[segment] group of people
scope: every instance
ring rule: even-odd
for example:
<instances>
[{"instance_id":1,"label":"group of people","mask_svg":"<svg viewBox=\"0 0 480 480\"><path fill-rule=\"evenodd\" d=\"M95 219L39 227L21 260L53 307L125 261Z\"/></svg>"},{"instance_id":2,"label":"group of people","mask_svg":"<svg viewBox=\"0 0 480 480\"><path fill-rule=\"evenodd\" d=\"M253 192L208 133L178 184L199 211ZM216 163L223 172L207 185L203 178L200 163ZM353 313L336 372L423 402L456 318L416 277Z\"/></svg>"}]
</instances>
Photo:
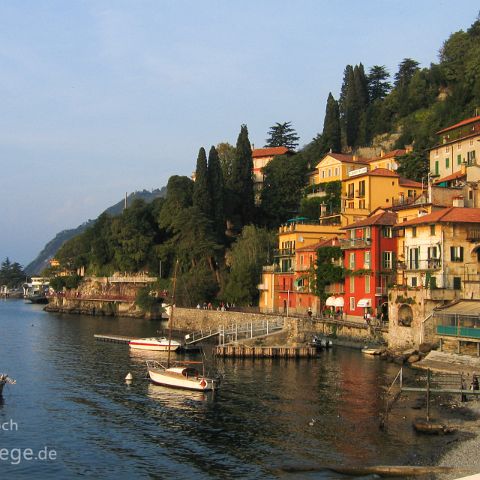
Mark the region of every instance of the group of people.
<instances>
[{"instance_id":1,"label":"group of people","mask_svg":"<svg viewBox=\"0 0 480 480\"><path fill-rule=\"evenodd\" d=\"M470 386L470 390L473 391L477 391L480 389L479 382L478 378L476 374L473 374L472 379ZM462 376L461 385L461 390L465 391L467 389L465 381ZM461 399L462 403L467 401L467 397L465 393L461 393Z\"/></svg>"},{"instance_id":2,"label":"group of people","mask_svg":"<svg viewBox=\"0 0 480 480\"><path fill-rule=\"evenodd\" d=\"M235 307L235 304L231 304L222 302L215 308L215 310L220 311L227 311ZM203 302L203 303L202 307L199 302L196 307L197 309L210 310L214 310L214 308L211 302Z\"/></svg>"}]
</instances>

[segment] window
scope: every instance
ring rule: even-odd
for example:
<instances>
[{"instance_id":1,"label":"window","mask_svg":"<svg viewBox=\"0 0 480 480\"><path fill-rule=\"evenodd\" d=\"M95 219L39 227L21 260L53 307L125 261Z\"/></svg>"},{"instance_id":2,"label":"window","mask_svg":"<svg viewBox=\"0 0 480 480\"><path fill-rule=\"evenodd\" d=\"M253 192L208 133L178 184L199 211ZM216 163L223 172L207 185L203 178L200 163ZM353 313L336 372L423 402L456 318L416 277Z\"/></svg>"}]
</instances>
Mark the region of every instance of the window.
<instances>
[{"instance_id":1,"label":"window","mask_svg":"<svg viewBox=\"0 0 480 480\"><path fill-rule=\"evenodd\" d=\"M447 157L446 159L445 157L445 166L448 170L449 166L449 160L451 160Z\"/></svg>"},{"instance_id":2,"label":"window","mask_svg":"<svg viewBox=\"0 0 480 480\"><path fill-rule=\"evenodd\" d=\"M370 269L371 267L371 255L369 251L365 251L364 254L364 269Z\"/></svg>"},{"instance_id":3,"label":"window","mask_svg":"<svg viewBox=\"0 0 480 480\"><path fill-rule=\"evenodd\" d=\"M385 269L392 269L393 261L393 252L389 251L386 251L382 252L382 267Z\"/></svg>"},{"instance_id":4,"label":"window","mask_svg":"<svg viewBox=\"0 0 480 480\"><path fill-rule=\"evenodd\" d=\"M445 150L446 153L450 151L450 147L448 145L447 147L446 145Z\"/></svg>"},{"instance_id":5,"label":"window","mask_svg":"<svg viewBox=\"0 0 480 480\"><path fill-rule=\"evenodd\" d=\"M439 150L437 150L439 149L435 150L434 154L435 152L435 157L438 157L439 155Z\"/></svg>"},{"instance_id":6,"label":"window","mask_svg":"<svg viewBox=\"0 0 480 480\"><path fill-rule=\"evenodd\" d=\"M349 277L350 293L354 293L355 291L355 276L351 276Z\"/></svg>"},{"instance_id":7,"label":"window","mask_svg":"<svg viewBox=\"0 0 480 480\"><path fill-rule=\"evenodd\" d=\"M366 293L370 293L370 277L369 275L365 275L364 277L365 281L365 285L364 292Z\"/></svg>"},{"instance_id":8,"label":"window","mask_svg":"<svg viewBox=\"0 0 480 480\"><path fill-rule=\"evenodd\" d=\"M359 182L359 186L358 195L360 197L364 197L365 195L365 180L363 180Z\"/></svg>"},{"instance_id":9,"label":"window","mask_svg":"<svg viewBox=\"0 0 480 480\"><path fill-rule=\"evenodd\" d=\"M409 268L414 270L419 268L419 248L417 247L415 248L410 248L409 253Z\"/></svg>"},{"instance_id":10,"label":"window","mask_svg":"<svg viewBox=\"0 0 480 480\"><path fill-rule=\"evenodd\" d=\"M439 175L439 161L437 161L439 160L435 161L435 174L438 175Z\"/></svg>"},{"instance_id":11,"label":"window","mask_svg":"<svg viewBox=\"0 0 480 480\"><path fill-rule=\"evenodd\" d=\"M355 229L351 229L350 232L350 239L354 240L355 238Z\"/></svg>"},{"instance_id":12,"label":"window","mask_svg":"<svg viewBox=\"0 0 480 480\"><path fill-rule=\"evenodd\" d=\"M417 235L417 227L412 227L412 237L416 237Z\"/></svg>"},{"instance_id":13,"label":"window","mask_svg":"<svg viewBox=\"0 0 480 480\"><path fill-rule=\"evenodd\" d=\"M349 268L350 270L354 270L355 268L355 253L353 252L351 252L349 256Z\"/></svg>"},{"instance_id":14,"label":"window","mask_svg":"<svg viewBox=\"0 0 480 480\"><path fill-rule=\"evenodd\" d=\"M451 246L450 249L450 257L451 261L459 262L463 262L463 247L459 246Z\"/></svg>"},{"instance_id":15,"label":"window","mask_svg":"<svg viewBox=\"0 0 480 480\"><path fill-rule=\"evenodd\" d=\"M415 191L413 190L408 190L408 193L407 194L409 198L413 198L415 195Z\"/></svg>"},{"instance_id":16,"label":"window","mask_svg":"<svg viewBox=\"0 0 480 480\"><path fill-rule=\"evenodd\" d=\"M461 277L453 277L453 289L458 290L462 289L461 288Z\"/></svg>"},{"instance_id":17,"label":"window","mask_svg":"<svg viewBox=\"0 0 480 480\"><path fill-rule=\"evenodd\" d=\"M411 285L412 287L416 287L417 285L417 277L411 277Z\"/></svg>"},{"instance_id":18,"label":"window","mask_svg":"<svg viewBox=\"0 0 480 480\"><path fill-rule=\"evenodd\" d=\"M457 146L457 150L460 150L462 148L462 144L460 143L458 143Z\"/></svg>"},{"instance_id":19,"label":"window","mask_svg":"<svg viewBox=\"0 0 480 480\"><path fill-rule=\"evenodd\" d=\"M359 200L359 209L365 209L365 200L363 199L361 200Z\"/></svg>"},{"instance_id":20,"label":"window","mask_svg":"<svg viewBox=\"0 0 480 480\"><path fill-rule=\"evenodd\" d=\"M322 178L325 178L325 172L326 171L322 170Z\"/></svg>"},{"instance_id":21,"label":"window","mask_svg":"<svg viewBox=\"0 0 480 480\"><path fill-rule=\"evenodd\" d=\"M384 238L393 238L392 227L388 226L384 226L382 229L382 233Z\"/></svg>"},{"instance_id":22,"label":"window","mask_svg":"<svg viewBox=\"0 0 480 480\"><path fill-rule=\"evenodd\" d=\"M335 176L339 176L339 167L336 167L335 170Z\"/></svg>"},{"instance_id":23,"label":"window","mask_svg":"<svg viewBox=\"0 0 480 480\"><path fill-rule=\"evenodd\" d=\"M348 189L347 194L348 198L353 198L354 196L354 184L352 183L348 185Z\"/></svg>"},{"instance_id":24,"label":"window","mask_svg":"<svg viewBox=\"0 0 480 480\"><path fill-rule=\"evenodd\" d=\"M474 140L472 139L470 139L470 146L473 146L474 144Z\"/></svg>"},{"instance_id":25,"label":"window","mask_svg":"<svg viewBox=\"0 0 480 480\"><path fill-rule=\"evenodd\" d=\"M430 235L433 236L435 235L435 227L437 226L433 225L430 225Z\"/></svg>"},{"instance_id":26,"label":"window","mask_svg":"<svg viewBox=\"0 0 480 480\"><path fill-rule=\"evenodd\" d=\"M363 238L368 240L369 239L371 238L371 232L370 227L367 227L363 228Z\"/></svg>"},{"instance_id":27,"label":"window","mask_svg":"<svg viewBox=\"0 0 480 480\"><path fill-rule=\"evenodd\" d=\"M350 309L350 311L354 311L355 309L355 297L349 297Z\"/></svg>"},{"instance_id":28,"label":"window","mask_svg":"<svg viewBox=\"0 0 480 480\"><path fill-rule=\"evenodd\" d=\"M467 152L467 164L468 166L475 165L476 161L476 152L474 151L469 151L471 152Z\"/></svg>"},{"instance_id":29,"label":"window","mask_svg":"<svg viewBox=\"0 0 480 480\"><path fill-rule=\"evenodd\" d=\"M438 250L437 246L431 246L433 247L428 247L427 253L428 257L428 259L437 259L438 257Z\"/></svg>"},{"instance_id":30,"label":"window","mask_svg":"<svg viewBox=\"0 0 480 480\"><path fill-rule=\"evenodd\" d=\"M331 177L331 169L328 169L328 177Z\"/></svg>"},{"instance_id":31,"label":"window","mask_svg":"<svg viewBox=\"0 0 480 480\"><path fill-rule=\"evenodd\" d=\"M462 161L462 159L461 154L458 154L457 157L457 165L460 165Z\"/></svg>"}]
</instances>

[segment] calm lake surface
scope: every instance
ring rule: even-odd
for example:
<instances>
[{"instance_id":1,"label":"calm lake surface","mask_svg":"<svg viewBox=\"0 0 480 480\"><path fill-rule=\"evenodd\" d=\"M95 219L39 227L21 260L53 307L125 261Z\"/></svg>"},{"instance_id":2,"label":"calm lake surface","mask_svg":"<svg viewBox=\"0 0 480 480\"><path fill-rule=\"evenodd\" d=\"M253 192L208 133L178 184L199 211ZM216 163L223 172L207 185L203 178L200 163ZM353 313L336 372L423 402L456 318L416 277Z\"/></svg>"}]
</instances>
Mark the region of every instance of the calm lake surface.
<instances>
[{"instance_id":1,"label":"calm lake surface","mask_svg":"<svg viewBox=\"0 0 480 480\"><path fill-rule=\"evenodd\" d=\"M408 411L400 406L385 432L378 428L382 386L390 384L399 367L349 349L336 348L313 360L219 360L219 367L226 373L222 389L213 394L187 393L152 385L145 379L145 357L128 351L128 346L94 341L94 332L149 337L160 328L160 322L81 316L54 315L44 312L41 307L14 300L0 301L0 372L6 372L17 380L17 384L5 387L3 403L0 407L0 478L75 478L79 477L129 479L144 478L347 478L326 470L304 473L287 473L281 470L284 466L365 465L412 463L436 450L435 440L416 436L412 430ZM18 460L18 449L32 449L34 456L54 452L55 459ZM123 378L131 371L135 380L127 386Z\"/></svg>"}]
</instances>

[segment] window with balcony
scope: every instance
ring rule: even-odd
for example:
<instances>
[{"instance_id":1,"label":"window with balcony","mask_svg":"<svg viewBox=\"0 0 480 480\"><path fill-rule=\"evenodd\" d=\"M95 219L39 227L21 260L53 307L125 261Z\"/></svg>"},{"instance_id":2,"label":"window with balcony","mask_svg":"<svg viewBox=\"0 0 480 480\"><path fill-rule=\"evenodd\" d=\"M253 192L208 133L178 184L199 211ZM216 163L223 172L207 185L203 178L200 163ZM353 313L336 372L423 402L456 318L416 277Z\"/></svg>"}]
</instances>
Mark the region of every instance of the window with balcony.
<instances>
[{"instance_id":1,"label":"window with balcony","mask_svg":"<svg viewBox=\"0 0 480 480\"><path fill-rule=\"evenodd\" d=\"M450 249L450 258L452 262L463 262L464 255L463 254L463 247L459 246L451 246Z\"/></svg>"},{"instance_id":2,"label":"window with balcony","mask_svg":"<svg viewBox=\"0 0 480 480\"><path fill-rule=\"evenodd\" d=\"M360 197L364 197L365 195L365 180L363 180L359 182L358 195Z\"/></svg>"},{"instance_id":3,"label":"window with balcony","mask_svg":"<svg viewBox=\"0 0 480 480\"><path fill-rule=\"evenodd\" d=\"M347 194L348 198L354 198L354 184L352 183L348 185Z\"/></svg>"}]
</instances>

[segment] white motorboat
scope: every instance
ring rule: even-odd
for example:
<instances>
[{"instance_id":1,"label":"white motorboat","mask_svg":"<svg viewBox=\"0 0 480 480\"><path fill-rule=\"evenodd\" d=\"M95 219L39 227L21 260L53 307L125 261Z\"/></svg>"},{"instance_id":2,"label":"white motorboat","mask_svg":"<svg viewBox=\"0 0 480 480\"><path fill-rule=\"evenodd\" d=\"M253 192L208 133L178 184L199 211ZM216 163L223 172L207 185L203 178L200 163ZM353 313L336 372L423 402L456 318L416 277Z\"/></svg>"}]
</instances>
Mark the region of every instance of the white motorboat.
<instances>
[{"instance_id":1,"label":"white motorboat","mask_svg":"<svg viewBox=\"0 0 480 480\"><path fill-rule=\"evenodd\" d=\"M152 360L146 360L149 377L152 382L158 385L197 391L212 391L219 387L220 380L217 378L208 378L205 373L203 362L187 362L175 363L170 366L161 364L162 363ZM202 365L202 372L196 367Z\"/></svg>"},{"instance_id":2,"label":"white motorboat","mask_svg":"<svg viewBox=\"0 0 480 480\"><path fill-rule=\"evenodd\" d=\"M138 339L130 340L129 344L130 348L134 349L156 351L174 351L181 347L181 343L177 341L165 338L166 337L152 337L148 338L142 338Z\"/></svg>"}]
</instances>

